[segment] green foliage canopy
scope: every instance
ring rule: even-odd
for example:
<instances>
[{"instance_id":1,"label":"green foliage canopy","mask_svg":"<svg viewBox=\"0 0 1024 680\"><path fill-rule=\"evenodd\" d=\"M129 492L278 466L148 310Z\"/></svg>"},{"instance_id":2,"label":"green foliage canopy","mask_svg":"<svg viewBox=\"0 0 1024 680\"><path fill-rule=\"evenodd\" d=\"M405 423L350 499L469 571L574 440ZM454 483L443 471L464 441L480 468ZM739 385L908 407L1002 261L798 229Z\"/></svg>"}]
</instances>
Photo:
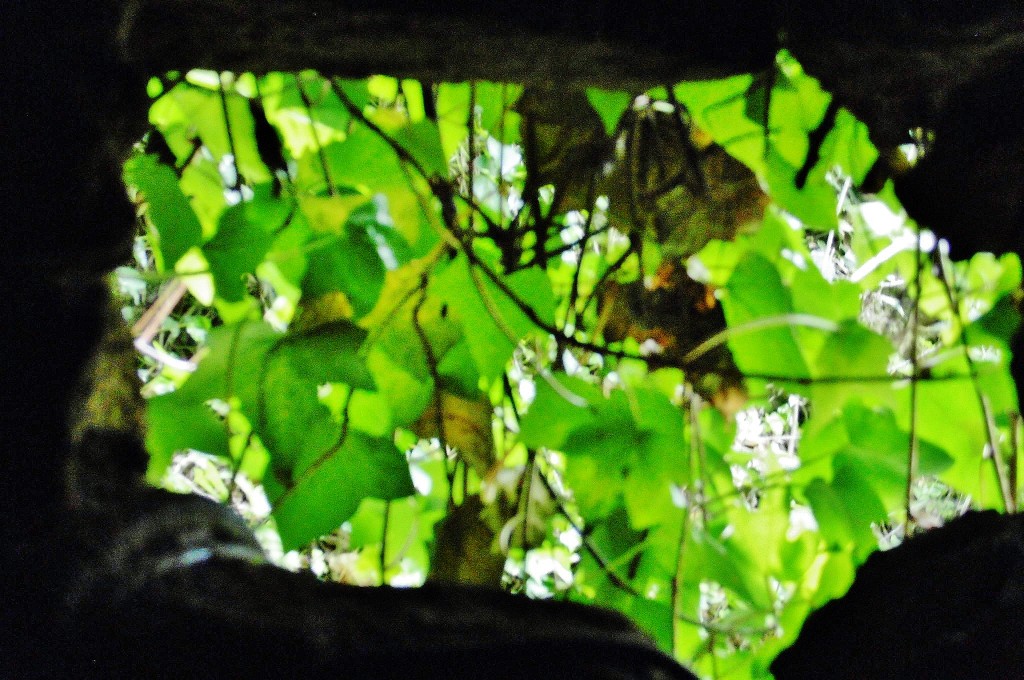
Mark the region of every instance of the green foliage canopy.
<instances>
[{"instance_id":1,"label":"green foliage canopy","mask_svg":"<svg viewBox=\"0 0 1024 680\"><path fill-rule=\"evenodd\" d=\"M846 590L859 563L909 523L926 526L967 506L1002 508L1017 501L1001 463L1010 459L1016 397L1008 375L1007 325L1000 300L1020 284L1018 259L985 254L951 264L928 234L918 238L888 186L876 195L857 190L878 156L863 125L841 108L787 54L780 54L774 72L632 92L562 92L486 82L433 85L381 77L346 82L309 72L235 75L196 71L152 81L151 131L125 167L124 180L138 203L153 264L142 280L179 280L216 319L186 373L169 365L154 379L149 409L150 479L159 482L176 451L203 450L266 487L284 548L296 548L344 524L363 571L384 582L415 583L437 567L438 543L482 529L488 551L501 556L506 586L540 596L568 596L624 610L697 672L716 677L767 677L767 665L795 636L806 613ZM465 507L477 508L465 531L444 526Z\"/></svg>"}]
</instances>

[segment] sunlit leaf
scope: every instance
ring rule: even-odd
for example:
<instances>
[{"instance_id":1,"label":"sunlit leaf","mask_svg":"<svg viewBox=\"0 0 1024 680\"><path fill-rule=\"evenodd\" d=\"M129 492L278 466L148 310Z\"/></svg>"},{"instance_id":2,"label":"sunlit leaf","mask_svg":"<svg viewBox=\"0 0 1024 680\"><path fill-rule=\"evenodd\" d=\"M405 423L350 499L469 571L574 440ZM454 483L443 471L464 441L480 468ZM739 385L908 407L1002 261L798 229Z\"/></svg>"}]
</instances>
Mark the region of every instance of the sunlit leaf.
<instances>
[{"instance_id":1,"label":"sunlit leaf","mask_svg":"<svg viewBox=\"0 0 1024 680\"><path fill-rule=\"evenodd\" d=\"M374 439L357 432L350 432L341 447L321 461L317 461L300 473L293 488L275 504L274 516L286 549L293 548L334 529L355 512L363 498L370 496L385 499L401 498L414 492L405 458L388 439Z\"/></svg>"},{"instance_id":2,"label":"sunlit leaf","mask_svg":"<svg viewBox=\"0 0 1024 680\"><path fill-rule=\"evenodd\" d=\"M177 177L172 169L159 163L156 157L151 155L135 155L124 166L124 182L138 190L146 202L148 220L152 228L150 235L155 247L161 256L161 269L170 269L188 249L199 244L202 236L202 229L196 216L180 188Z\"/></svg>"},{"instance_id":3,"label":"sunlit leaf","mask_svg":"<svg viewBox=\"0 0 1024 680\"><path fill-rule=\"evenodd\" d=\"M600 116L605 128L606 133L610 135L614 132L622 115L632 103L634 98L630 93L621 91L607 91L594 88L587 88L586 93L588 100Z\"/></svg>"},{"instance_id":4,"label":"sunlit leaf","mask_svg":"<svg viewBox=\"0 0 1024 680\"><path fill-rule=\"evenodd\" d=\"M481 375L489 379L501 375L516 343L538 328L529 316L534 315L545 323L552 323L554 306L550 283L545 273L537 269L523 270L505 278L509 291L514 298L496 286L484 273L475 270L464 256L460 256L440 273L431 279L430 291L448 304L454 317L461 325L472 355Z\"/></svg>"}]
</instances>

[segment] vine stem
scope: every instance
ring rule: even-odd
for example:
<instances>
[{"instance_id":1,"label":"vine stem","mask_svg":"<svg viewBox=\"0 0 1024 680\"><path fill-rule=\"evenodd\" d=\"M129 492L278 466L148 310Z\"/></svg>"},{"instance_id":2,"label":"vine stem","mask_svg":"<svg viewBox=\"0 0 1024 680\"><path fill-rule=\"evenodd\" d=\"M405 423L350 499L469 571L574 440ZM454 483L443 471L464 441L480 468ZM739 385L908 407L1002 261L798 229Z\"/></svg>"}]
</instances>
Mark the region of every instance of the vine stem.
<instances>
[{"instance_id":1,"label":"vine stem","mask_svg":"<svg viewBox=\"0 0 1024 680\"><path fill-rule=\"evenodd\" d=\"M299 94L303 102L309 120L311 136L316 148L319 159L327 186L328 195L333 197L338 195L336 186L330 174L329 168L325 152L316 129L316 124L313 112L313 104L303 86L301 74L295 72L294 76ZM333 82L331 84L333 88Z\"/></svg>"},{"instance_id":2,"label":"vine stem","mask_svg":"<svg viewBox=\"0 0 1024 680\"><path fill-rule=\"evenodd\" d=\"M236 147L234 137L230 116L228 102L228 95L225 83L225 80L228 76L224 73L218 73L218 79L220 100L224 117L225 129L226 134L235 174L233 185L231 189L236 192L240 191L244 181L239 170Z\"/></svg>"},{"instance_id":3,"label":"vine stem","mask_svg":"<svg viewBox=\"0 0 1024 680\"><path fill-rule=\"evenodd\" d=\"M919 229L917 236L915 250L915 288L914 303L911 313L911 353L910 416L905 499L906 524L905 535L909 537L914 526L914 521L911 509L913 494L913 486L918 472L919 462L918 431L917 433L919 365L918 349L919 344L920 306L922 271L921 259L922 249L921 233Z\"/></svg>"},{"instance_id":4,"label":"vine stem","mask_svg":"<svg viewBox=\"0 0 1024 680\"><path fill-rule=\"evenodd\" d=\"M684 557L689 529L690 511L688 507L683 507L679 540L676 557L674 574L671 584L671 631L673 655L678 659L681 655L680 642L678 628L678 624L683 618L682 585L685 567Z\"/></svg>"},{"instance_id":5,"label":"vine stem","mask_svg":"<svg viewBox=\"0 0 1024 680\"><path fill-rule=\"evenodd\" d=\"M992 462L999 486L1001 498L1005 509L1012 514L1017 511L1015 488L1015 482L1011 482L1012 471L1008 471L999 446L998 433L990 401L981 388L977 366L970 354L966 328L955 291L942 257L938 261L940 272L939 278L942 284L952 311L957 318L959 329L959 341L964 353L969 375L984 421L989 457Z\"/></svg>"}]
</instances>

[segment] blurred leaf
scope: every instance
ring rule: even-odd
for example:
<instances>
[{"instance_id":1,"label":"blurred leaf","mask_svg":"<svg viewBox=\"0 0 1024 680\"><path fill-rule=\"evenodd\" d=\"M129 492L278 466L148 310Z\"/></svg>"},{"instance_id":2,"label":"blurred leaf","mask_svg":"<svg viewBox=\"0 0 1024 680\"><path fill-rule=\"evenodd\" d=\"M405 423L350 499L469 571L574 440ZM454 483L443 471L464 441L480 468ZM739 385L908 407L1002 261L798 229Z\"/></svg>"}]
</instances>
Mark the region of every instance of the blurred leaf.
<instances>
[{"instance_id":1,"label":"blurred leaf","mask_svg":"<svg viewBox=\"0 0 1024 680\"><path fill-rule=\"evenodd\" d=\"M536 448L544 446L558 450L565 444L571 432L580 427L596 420L596 406L591 405L603 402L604 398L599 389L579 379L557 374L552 379L562 388L558 390L548 381L540 381L537 386L537 392L528 412L520 421L520 440L529 447ZM566 394L577 400L581 399L589 405L581 407L566 400Z\"/></svg>"},{"instance_id":2,"label":"blurred leaf","mask_svg":"<svg viewBox=\"0 0 1024 680\"><path fill-rule=\"evenodd\" d=\"M467 399L451 393L442 391L437 398L431 400L412 428L419 437L427 439L442 436L438 429L439 422L443 432L445 444L456 448L463 460L482 478L486 478L496 463L492 431L492 408L489 400L482 395L475 399Z\"/></svg>"},{"instance_id":3,"label":"blurred leaf","mask_svg":"<svg viewBox=\"0 0 1024 680\"><path fill-rule=\"evenodd\" d=\"M207 404L190 398L177 391L149 399L147 406L147 416L146 449L151 453L146 478L155 485L163 476L175 453L182 450L193 449L220 456L228 456L228 434L225 426Z\"/></svg>"},{"instance_id":4,"label":"blurred leaf","mask_svg":"<svg viewBox=\"0 0 1024 680\"><path fill-rule=\"evenodd\" d=\"M327 160L331 178L337 184L354 188L365 187L375 191L386 187L407 184L407 179L399 164L398 158L390 145L378 134L364 125L357 125L343 142L331 144L322 150Z\"/></svg>"}]
</instances>

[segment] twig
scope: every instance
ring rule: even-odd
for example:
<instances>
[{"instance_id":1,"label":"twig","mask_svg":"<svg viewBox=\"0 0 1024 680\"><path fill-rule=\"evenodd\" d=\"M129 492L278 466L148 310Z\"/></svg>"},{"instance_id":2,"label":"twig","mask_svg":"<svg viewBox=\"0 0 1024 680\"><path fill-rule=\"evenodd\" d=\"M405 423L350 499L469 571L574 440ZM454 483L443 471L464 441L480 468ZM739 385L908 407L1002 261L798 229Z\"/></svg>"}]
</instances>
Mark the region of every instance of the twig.
<instances>
[{"instance_id":1,"label":"twig","mask_svg":"<svg viewBox=\"0 0 1024 680\"><path fill-rule=\"evenodd\" d=\"M182 298L187 290L187 286L182 278L173 278L160 293L152 305L147 309L136 323L132 326L131 331L136 343L137 348L140 344L148 345L154 338L164 320L168 318Z\"/></svg>"},{"instance_id":2,"label":"twig","mask_svg":"<svg viewBox=\"0 0 1024 680\"><path fill-rule=\"evenodd\" d=\"M592 289L590 294L579 312L580 316L585 315L587 310L595 300L608 279L618 271L625 263L629 256L637 252L638 248L636 239L631 236L629 241L629 245L625 251L612 263L608 267L598 279Z\"/></svg>"},{"instance_id":3,"label":"twig","mask_svg":"<svg viewBox=\"0 0 1024 680\"><path fill-rule=\"evenodd\" d=\"M596 179L592 174L587 193L587 203L589 207L583 228L584 236L574 243L574 247L578 245L579 249L579 259L573 275L566 311L566 323L570 323L569 314L573 315L571 321L573 328L575 328L578 317L575 309L579 294L579 285L582 269L582 262L586 254L590 240L599 230L592 230L594 215L596 211L594 196L596 189ZM600 231L610 229L610 223L605 225Z\"/></svg>"}]
</instances>

